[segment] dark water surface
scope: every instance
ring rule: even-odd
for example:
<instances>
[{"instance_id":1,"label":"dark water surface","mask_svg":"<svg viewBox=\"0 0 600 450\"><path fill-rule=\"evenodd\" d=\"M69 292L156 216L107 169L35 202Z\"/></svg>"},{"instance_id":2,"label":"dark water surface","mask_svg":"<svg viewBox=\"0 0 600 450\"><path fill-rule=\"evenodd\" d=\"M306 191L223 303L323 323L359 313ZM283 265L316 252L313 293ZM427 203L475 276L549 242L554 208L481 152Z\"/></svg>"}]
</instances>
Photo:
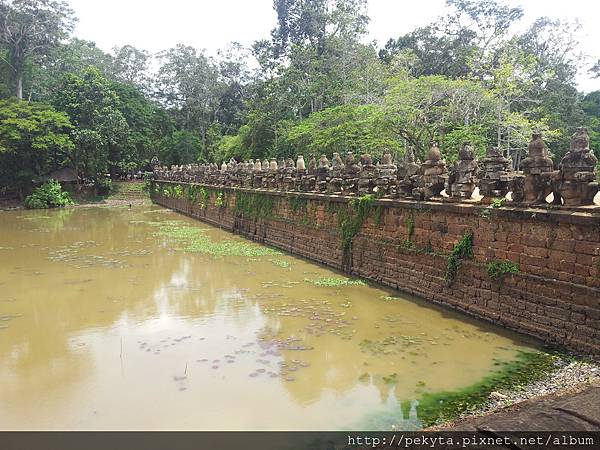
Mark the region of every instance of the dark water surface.
<instances>
[{"instance_id":1,"label":"dark water surface","mask_svg":"<svg viewBox=\"0 0 600 450\"><path fill-rule=\"evenodd\" d=\"M461 389L477 382L496 368L495 362L513 360L518 351L532 348L518 336L381 288L352 283L334 271L272 250L159 207L85 208L36 212L20 211L0 212L0 429L74 429L329 430L370 427L419 428L416 405L421 393Z\"/></svg>"}]
</instances>

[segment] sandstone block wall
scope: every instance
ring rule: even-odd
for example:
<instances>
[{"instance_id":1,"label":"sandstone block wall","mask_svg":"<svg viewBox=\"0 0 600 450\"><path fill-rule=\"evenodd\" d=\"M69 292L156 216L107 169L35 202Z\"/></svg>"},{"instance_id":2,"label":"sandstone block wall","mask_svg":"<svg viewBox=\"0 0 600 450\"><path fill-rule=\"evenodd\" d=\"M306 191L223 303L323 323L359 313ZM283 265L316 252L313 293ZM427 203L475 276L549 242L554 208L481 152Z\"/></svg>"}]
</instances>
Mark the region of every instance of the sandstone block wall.
<instances>
[{"instance_id":1,"label":"sandstone block wall","mask_svg":"<svg viewBox=\"0 0 600 450\"><path fill-rule=\"evenodd\" d=\"M413 294L538 338L551 345L600 358L600 213L547 210L543 209L493 208L461 203L419 202L383 199L374 201L370 213L353 239L349 258L343 251L339 217L348 207L349 198L308 193L286 193L258 190L206 187L211 196L202 204L183 198L165 197L162 187L172 185L187 186L183 182L156 182L153 200L159 204L252 239L379 283ZM450 285L445 278L449 254L466 232L473 232L473 258L464 260L455 280ZM236 195L267 195L272 197L272 209L267 217L259 217L236 210ZM519 265L520 272L506 275L501 282L490 279L487 268L488 262L509 260ZM221 206L215 206L215 197L220 194L226 199Z\"/></svg>"}]
</instances>

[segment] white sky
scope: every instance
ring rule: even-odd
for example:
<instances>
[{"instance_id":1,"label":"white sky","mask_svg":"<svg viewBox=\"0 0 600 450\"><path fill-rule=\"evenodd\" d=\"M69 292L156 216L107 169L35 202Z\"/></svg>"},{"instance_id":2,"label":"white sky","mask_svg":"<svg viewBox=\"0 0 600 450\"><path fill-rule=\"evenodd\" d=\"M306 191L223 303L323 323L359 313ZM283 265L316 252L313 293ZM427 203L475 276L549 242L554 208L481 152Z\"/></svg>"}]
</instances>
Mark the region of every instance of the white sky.
<instances>
[{"instance_id":1,"label":"white sky","mask_svg":"<svg viewBox=\"0 0 600 450\"><path fill-rule=\"evenodd\" d=\"M259 38L269 38L269 32L275 26L276 16L270 0L68 0L80 21L74 34L79 38L94 41L103 50L110 51L112 47L128 44L153 52L167 49L181 43L204 49L213 55L233 40L248 45ZM446 0L369 0L370 38L383 46L390 37L397 37L410 31L416 27L428 24L443 13ZM529 23L541 16L574 20L578 19L582 25L581 50L590 57L590 62L600 58L600 0L508 0L509 5L522 5L526 13L523 22ZM578 78L579 88L584 91L600 90L600 79L589 79L584 68Z\"/></svg>"}]
</instances>

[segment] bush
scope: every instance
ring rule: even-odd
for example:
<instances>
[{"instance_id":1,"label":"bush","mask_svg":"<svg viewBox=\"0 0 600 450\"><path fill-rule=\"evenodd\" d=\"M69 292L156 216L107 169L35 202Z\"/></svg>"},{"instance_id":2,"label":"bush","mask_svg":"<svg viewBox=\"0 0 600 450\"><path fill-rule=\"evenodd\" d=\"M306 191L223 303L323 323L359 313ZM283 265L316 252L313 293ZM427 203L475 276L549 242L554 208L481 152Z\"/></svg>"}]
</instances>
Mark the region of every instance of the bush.
<instances>
[{"instance_id":1,"label":"bush","mask_svg":"<svg viewBox=\"0 0 600 450\"><path fill-rule=\"evenodd\" d=\"M520 271L519 265L514 263L511 261L490 261L487 266L487 271L490 278L495 281L502 283L505 275L510 274L519 273Z\"/></svg>"},{"instance_id":2,"label":"bush","mask_svg":"<svg viewBox=\"0 0 600 450\"><path fill-rule=\"evenodd\" d=\"M32 194L27 197L24 202L26 208L31 209L43 209L55 207L59 207L74 204L69 193L63 191L59 182L55 180L50 180L34 190Z\"/></svg>"},{"instance_id":3,"label":"bush","mask_svg":"<svg viewBox=\"0 0 600 450\"><path fill-rule=\"evenodd\" d=\"M110 178L106 177L98 180L96 180L95 185L96 191L98 195L108 195L112 190L112 181Z\"/></svg>"}]
</instances>

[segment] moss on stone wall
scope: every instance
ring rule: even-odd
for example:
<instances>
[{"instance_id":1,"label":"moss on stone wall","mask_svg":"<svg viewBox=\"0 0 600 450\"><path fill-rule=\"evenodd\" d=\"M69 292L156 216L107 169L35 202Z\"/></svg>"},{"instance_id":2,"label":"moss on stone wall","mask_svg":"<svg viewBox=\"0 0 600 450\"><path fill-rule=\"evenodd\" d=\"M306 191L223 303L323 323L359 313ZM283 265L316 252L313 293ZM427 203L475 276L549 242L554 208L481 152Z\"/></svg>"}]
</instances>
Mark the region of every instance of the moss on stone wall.
<instances>
[{"instance_id":1,"label":"moss on stone wall","mask_svg":"<svg viewBox=\"0 0 600 450\"><path fill-rule=\"evenodd\" d=\"M346 209L340 209L338 212L338 226L341 237L341 241L343 256L342 264L344 268L350 267L352 256L352 243L354 238L359 232L368 217L375 199L372 195L366 195L349 201Z\"/></svg>"},{"instance_id":2,"label":"moss on stone wall","mask_svg":"<svg viewBox=\"0 0 600 450\"><path fill-rule=\"evenodd\" d=\"M272 195L259 193L251 193L239 191L236 194L235 211L237 215L254 218L267 218L272 217L275 201L274 197Z\"/></svg>"},{"instance_id":3,"label":"moss on stone wall","mask_svg":"<svg viewBox=\"0 0 600 450\"><path fill-rule=\"evenodd\" d=\"M445 279L448 285L452 284L462 264L463 259L472 257L473 253L473 232L466 232L459 242L455 245L448 259L447 267L445 275Z\"/></svg>"}]
</instances>

